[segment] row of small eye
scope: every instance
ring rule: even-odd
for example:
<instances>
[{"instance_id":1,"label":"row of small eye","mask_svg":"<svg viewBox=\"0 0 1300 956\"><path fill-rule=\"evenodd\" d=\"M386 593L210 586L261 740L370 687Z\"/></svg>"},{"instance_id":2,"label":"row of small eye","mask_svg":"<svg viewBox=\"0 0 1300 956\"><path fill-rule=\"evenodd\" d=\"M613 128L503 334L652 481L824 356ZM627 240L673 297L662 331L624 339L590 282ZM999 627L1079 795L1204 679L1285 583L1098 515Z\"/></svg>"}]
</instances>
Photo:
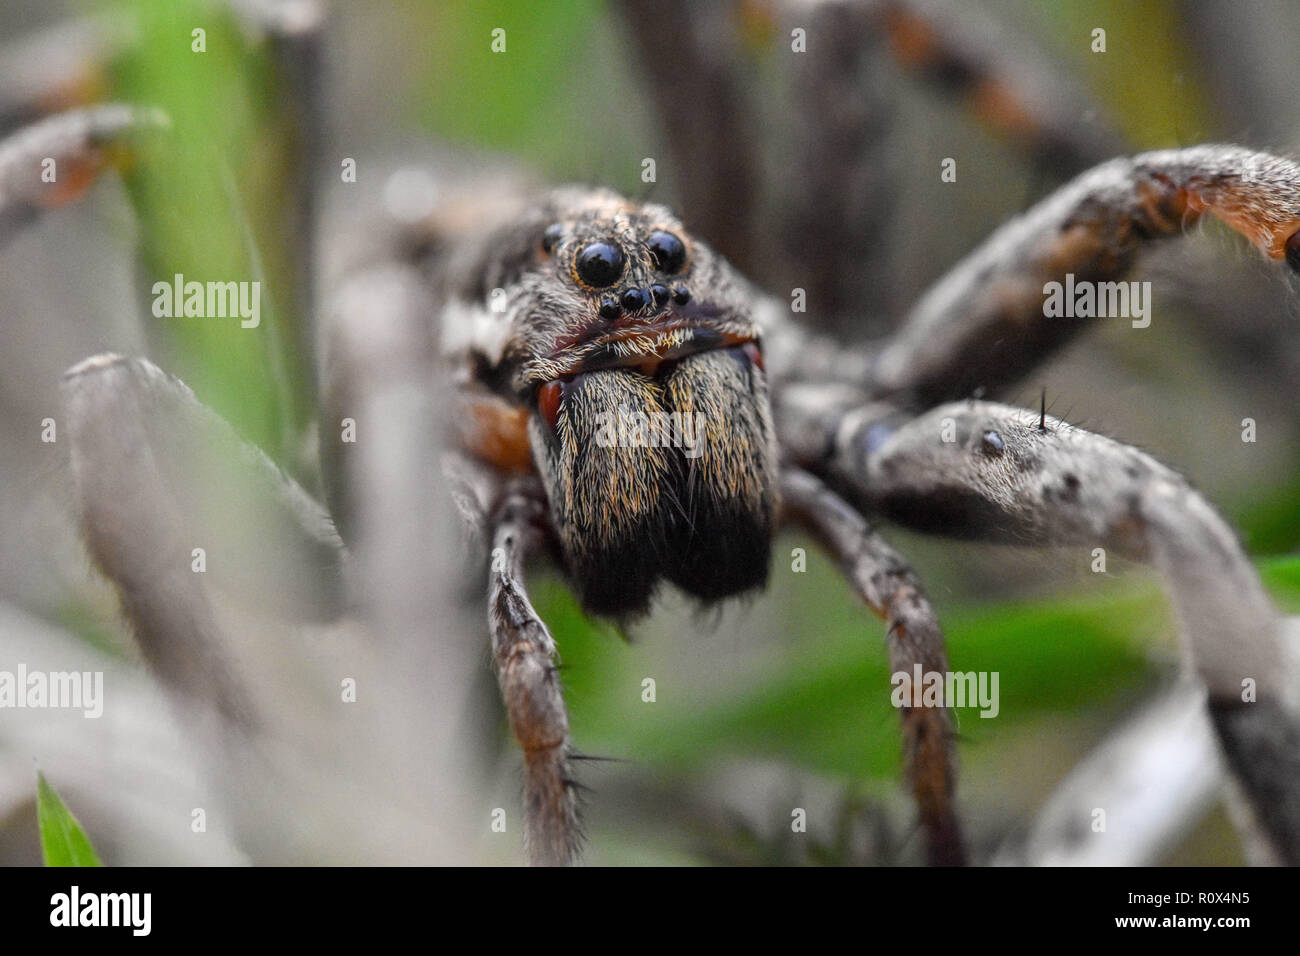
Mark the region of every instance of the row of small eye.
<instances>
[{"instance_id":1,"label":"row of small eye","mask_svg":"<svg viewBox=\"0 0 1300 956\"><path fill-rule=\"evenodd\" d=\"M574 272L580 282L591 288L604 288L615 284L623 274L626 258L623 250L616 242L594 241L579 249L574 259ZM679 272L685 264L686 252L683 242L674 234L657 229L647 238L647 247L654 260L657 271L668 276ZM547 229L543 236L541 249L549 254L561 237L562 227L555 225Z\"/></svg>"}]
</instances>

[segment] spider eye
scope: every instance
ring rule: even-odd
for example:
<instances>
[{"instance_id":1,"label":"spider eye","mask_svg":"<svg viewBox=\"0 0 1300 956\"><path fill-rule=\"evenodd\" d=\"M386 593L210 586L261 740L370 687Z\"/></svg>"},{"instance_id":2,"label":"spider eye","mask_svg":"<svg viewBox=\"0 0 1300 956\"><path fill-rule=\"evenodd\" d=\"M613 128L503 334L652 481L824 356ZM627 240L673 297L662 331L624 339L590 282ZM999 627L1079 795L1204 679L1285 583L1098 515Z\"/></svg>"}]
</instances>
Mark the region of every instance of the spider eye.
<instances>
[{"instance_id":1,"label":"spider eye","mask_svg":"<svg viewBox=\"0 0 1300 956\"><path fill-rule=\"evenodd\" d=\"M646 244L655 262L655 266L658 271L665 274L674 274L680 271L684 264L686 256L686 250L681 240L673 234L665 231L655 231L649 237Z\"/></svg>"},{"instance_id":2,"label":"spider eye","mask_svg":"<svg viewBox=\"0 0 1300 956\"><path fill-rule=\"evenodd\" d=\"M605 242L593 242L583 247L577 254L575 261L575 268L578 279L588 287L601 288L614 284L622 274L625 261L624 253L618 245Z\"/></svg>"},{"instance_id":3,"label":"spider eye","mask_svg":"<svg viewBox=\"0 0 1300 956\"><path fill-rule=\"evenodd\" d=\"M544 232L541 241L541 248L542 252L548 255L552 253L553 249L563 236L563 225L556 223L549 226Z\"/></svg>"}]
</instances>

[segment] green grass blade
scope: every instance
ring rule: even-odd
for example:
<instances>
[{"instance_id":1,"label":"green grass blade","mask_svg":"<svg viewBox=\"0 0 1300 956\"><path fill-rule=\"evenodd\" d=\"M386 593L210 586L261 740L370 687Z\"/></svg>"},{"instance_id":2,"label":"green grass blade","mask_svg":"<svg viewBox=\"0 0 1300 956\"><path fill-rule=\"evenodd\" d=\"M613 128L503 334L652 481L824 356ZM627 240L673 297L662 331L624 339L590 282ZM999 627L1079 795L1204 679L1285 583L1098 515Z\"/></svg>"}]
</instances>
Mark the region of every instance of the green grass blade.
<instances>
[{"instance_id":1,"label":"green grass blade","mask_svg":"<svg viewBox=\"0 0 1300 956\"><path fill-rule=\"evenodd\" d=\"M75 866L80 867L97 867L103 866L80 824L42 774L38 773L37 813L42 849L45 865L51 867Z\"/></svg>"}]
</instances>

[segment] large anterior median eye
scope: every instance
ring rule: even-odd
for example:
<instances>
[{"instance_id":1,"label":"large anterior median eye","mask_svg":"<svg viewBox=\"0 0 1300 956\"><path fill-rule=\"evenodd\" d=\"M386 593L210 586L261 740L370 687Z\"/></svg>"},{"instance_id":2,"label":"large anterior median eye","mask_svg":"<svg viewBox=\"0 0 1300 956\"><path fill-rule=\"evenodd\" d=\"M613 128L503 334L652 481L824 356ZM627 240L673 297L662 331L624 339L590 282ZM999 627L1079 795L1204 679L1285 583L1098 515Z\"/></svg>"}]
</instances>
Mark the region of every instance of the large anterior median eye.
<instances>
[{"instance_id":1,"label":"large anterior median eye","mask_svg":"<svg viewBox=\"0 0 1300 956\"><path fill-rule=\"evenodd\" d=\"M625 260L623 250L617 245L606 242L593 242L580 249L575 259L575 269L578 279L584 284L593 288L603 288L613 284L622 276Z\"/></svg>"},{"instance_id":2,"label":"large anterior median eye","mask_svg":"<svg viewBox=\"0 0 1300 956\"><path fill-rule=\"evenodd\" d=\"M656 269L660 272L666 274L674 274L680 271L685 262L686 252L683 242L674 234L661 230L653 232L648 238L647 246L655 262Z\"/></svg>"}]
</instances>

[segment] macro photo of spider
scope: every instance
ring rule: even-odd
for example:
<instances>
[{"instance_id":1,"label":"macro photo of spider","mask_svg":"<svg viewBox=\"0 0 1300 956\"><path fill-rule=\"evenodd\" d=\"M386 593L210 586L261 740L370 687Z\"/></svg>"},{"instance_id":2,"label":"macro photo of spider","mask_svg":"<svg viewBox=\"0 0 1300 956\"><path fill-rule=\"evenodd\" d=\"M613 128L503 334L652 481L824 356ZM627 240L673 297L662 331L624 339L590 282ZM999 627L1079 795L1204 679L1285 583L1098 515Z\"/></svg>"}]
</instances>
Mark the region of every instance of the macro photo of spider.
<instances>
[{"instance_id":1,"label":"macro photo of spider","mask_svg":"<svg viewBox=\"0 0 1300 956\"><path fill-rule=\"evenodd\" d=\"M94 14L7 12L0 62L0 222L4 358L0 610L0 850L7 863L38 858L14 821L30 818L32 759L78 814L99 853L116 863L573 863L1300 864L1300 530L1300 415L1300 220L1299 107L1270 93L1300 19L1266 3L1244 16L1226 1L962 5L918 0L612 0L608 3L392 5L389 16L306 0L138 1Z\"/></svg>"}]
</instances>

